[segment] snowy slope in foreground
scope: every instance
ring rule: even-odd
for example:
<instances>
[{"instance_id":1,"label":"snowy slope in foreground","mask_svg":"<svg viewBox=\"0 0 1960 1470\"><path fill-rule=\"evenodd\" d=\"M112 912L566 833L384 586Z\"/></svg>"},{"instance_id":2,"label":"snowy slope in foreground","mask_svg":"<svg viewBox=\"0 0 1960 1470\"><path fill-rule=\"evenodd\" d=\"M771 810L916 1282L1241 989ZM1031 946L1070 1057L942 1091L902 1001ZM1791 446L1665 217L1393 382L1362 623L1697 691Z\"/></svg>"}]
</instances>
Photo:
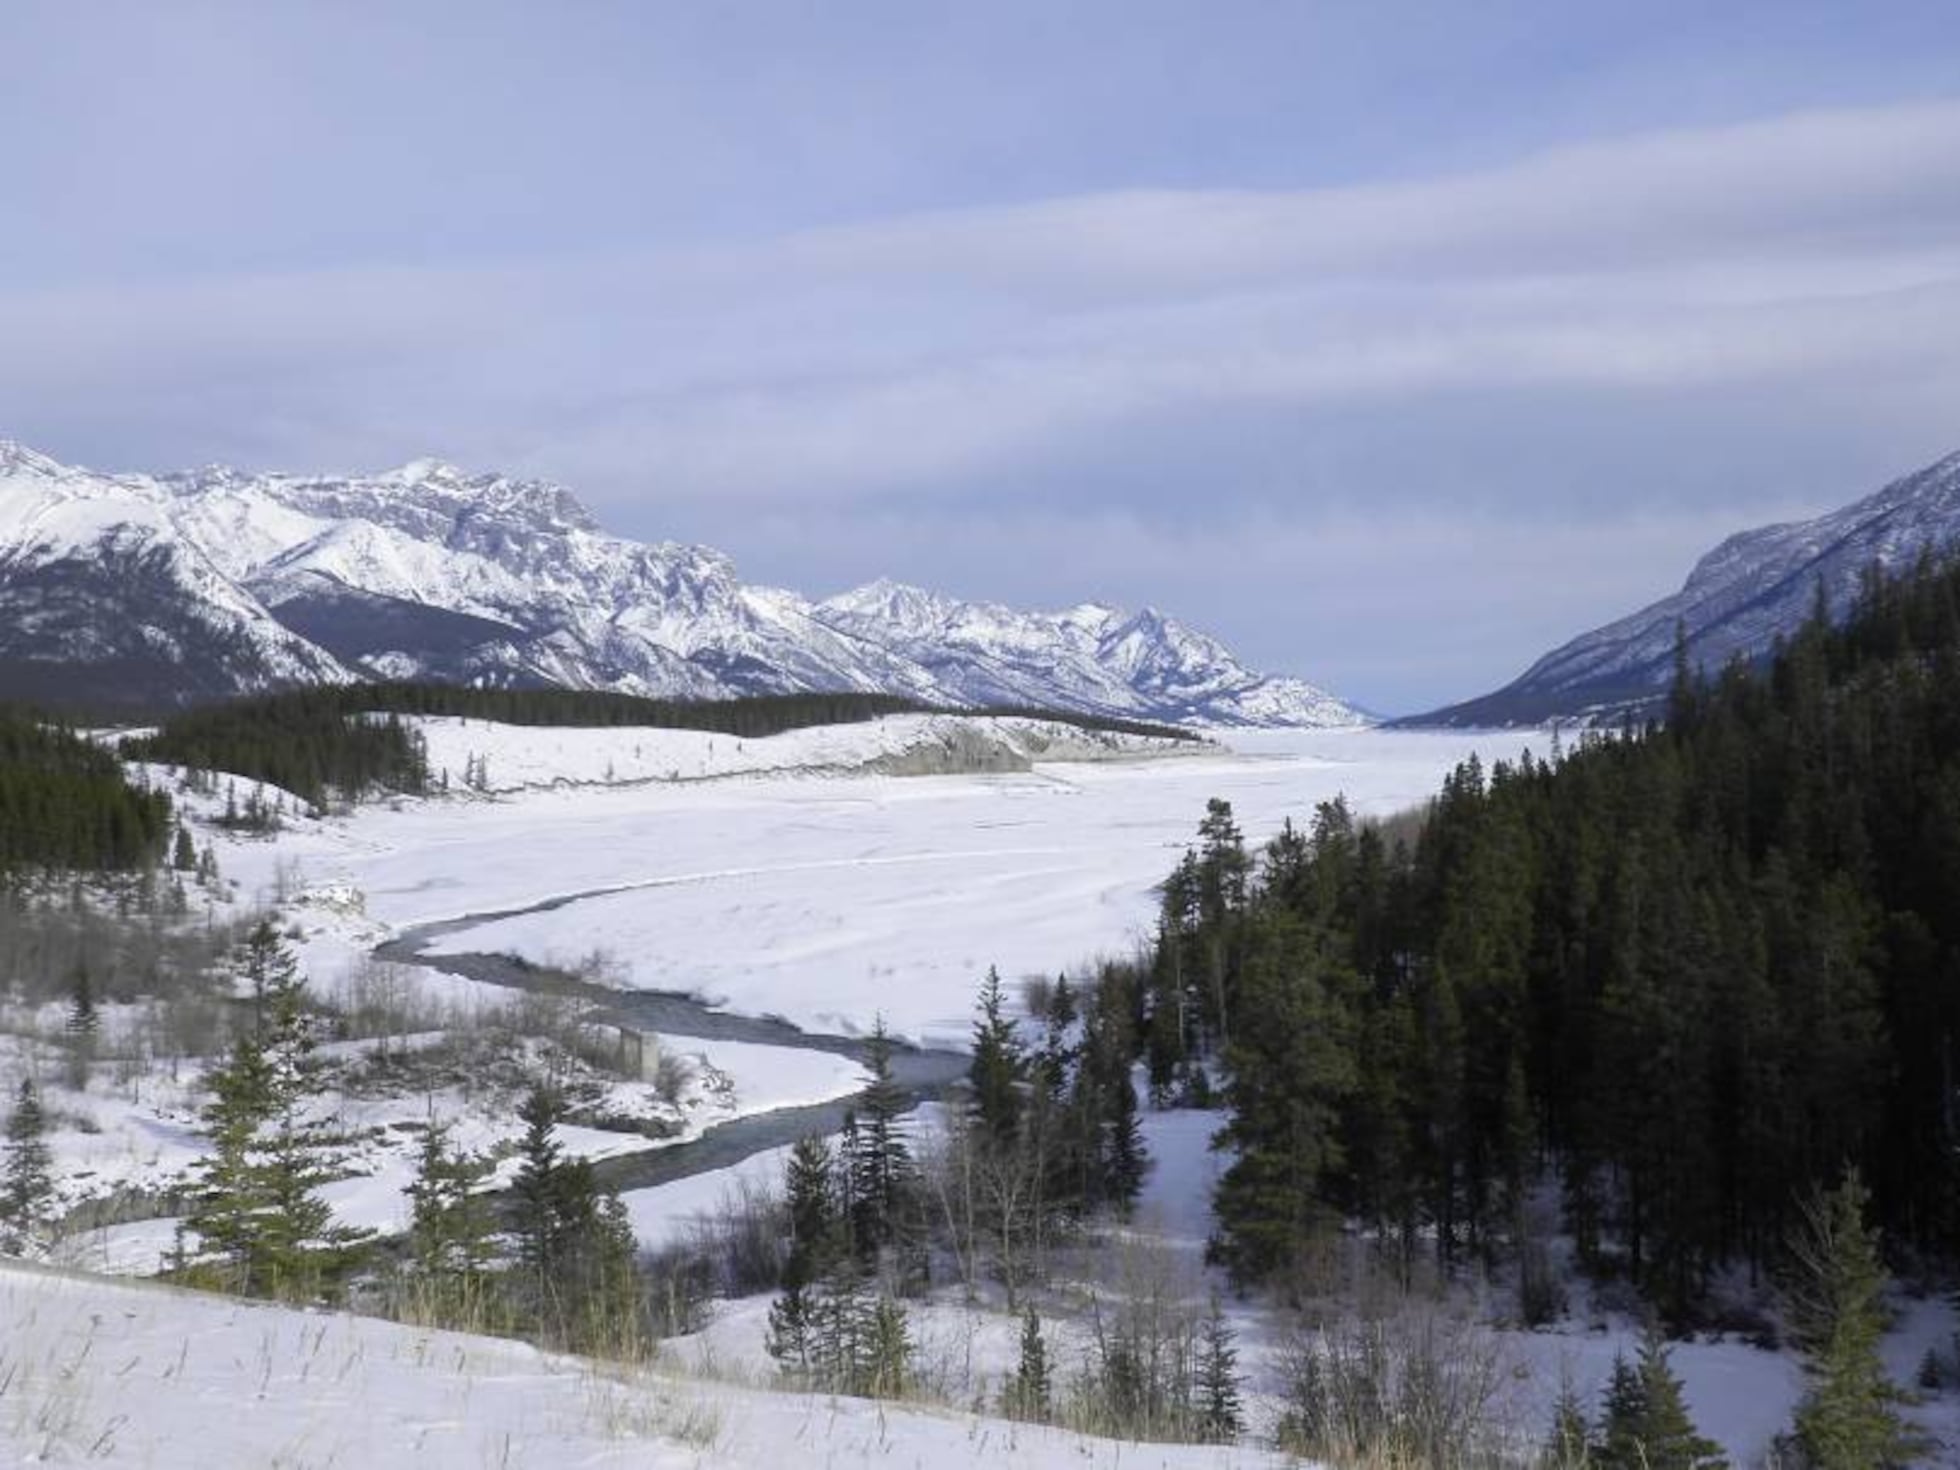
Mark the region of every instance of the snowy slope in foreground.
<instances>
[{"instance_id":1,"label":"snowy slope in foreground","mask_svg":"<svg viewBox=\"0 0 1960 1470\"><path fill-rule=\"evenodd\" d=\"M0 1461L10 1464L130 1463L156 1470L220 1470L277 1465L395 1470L481 1470L485 1467L784 1467L802 1465L1065 1470L1279 1466L1280 1457L1239 1450L1120 1444L1045 1429L858 1401L768 1393L598 1367L513 1343L36 1271L0 1262Z\"/></svg>"}]
</instances>

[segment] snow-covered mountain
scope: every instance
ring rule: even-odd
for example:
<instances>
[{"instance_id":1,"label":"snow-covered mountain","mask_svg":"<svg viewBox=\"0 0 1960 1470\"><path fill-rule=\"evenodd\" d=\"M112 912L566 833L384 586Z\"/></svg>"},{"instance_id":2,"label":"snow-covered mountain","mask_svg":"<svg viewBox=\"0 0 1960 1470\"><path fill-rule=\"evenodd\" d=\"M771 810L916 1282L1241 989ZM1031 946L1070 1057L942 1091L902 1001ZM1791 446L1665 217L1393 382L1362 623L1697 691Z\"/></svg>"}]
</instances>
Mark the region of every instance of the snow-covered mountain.
<instances>
[{"instance_id":1,"label":"snow-covered mountain","mask_svg":"<svg viewBox=\"0 0 1960 1470\"><path fill-rule=\"evenodd\" d=\"M676 698L830 689L889 692L947 705L1032 704L1092 713L1218 725L1344 725L1364 722L1354 709L1305 681L1253 673L1217 642L1149 609L1136 614L1089 603L1060 613L1028 613L881 582L823 602L740 582L728 557L704 547L636 542L604 533L572 492L549 482L470 473L430 460L377 476L319 477L248 473L222 467L165 476L93 474L0 440L0 692L107 702L192 698L321 682L387 678L558 685Z\"/></svg>"},{"instance_id":2,"label":"snow-covered mountain","mask_svg":"<svg viewBox=\"0 0 1960 1470\"><path fill-rule=\"evenodd\" d=\"M1495 693L1401 723L1471 725L1533 723L1552 718L1603 714L1655 701L1672 680L1677 626L1686 630L1689 658L1712 675L1737 657L1753 661L1768 653L1778 635L1793 632L1812 613L1820 584L1834 616L1851 607L1863 569L1874 564L1897 570L1925 551L1942 552L1960 542L1960 452L1893 482L1865 499L1809 521L1773 525L1733 535L1699 560L1680 592L1575 639L1542 657L1514 682Z\"/></svg>"}]
</instances>

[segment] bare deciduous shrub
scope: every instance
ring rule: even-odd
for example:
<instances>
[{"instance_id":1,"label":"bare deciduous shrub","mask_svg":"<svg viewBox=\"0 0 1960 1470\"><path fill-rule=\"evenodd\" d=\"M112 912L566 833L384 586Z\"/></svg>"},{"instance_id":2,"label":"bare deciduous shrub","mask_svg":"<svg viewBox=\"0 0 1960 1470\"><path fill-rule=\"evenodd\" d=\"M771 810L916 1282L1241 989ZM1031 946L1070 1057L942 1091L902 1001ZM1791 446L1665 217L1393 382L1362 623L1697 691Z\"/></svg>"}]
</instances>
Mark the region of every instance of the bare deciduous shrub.
<instances>
[{"instance_id":1,"label":"bare deciduous shrub","mask_svg":"<svg viewBox=\"0 0 1960 1470\"><path fill-rule=\"evenodd\" d=\"M1369 1319L1349 1318L1298 1336L1288 1350L1287 1406L1280 1427L1280 1442L1288 1451L1339 1465L1421 1466L1429 1470L1498 1470L1531 1463L1511 1445L1498 1411L1506 1367L1499 1341L1472 1321L1448 1316L1433 1307L1412 1304L1393 1314Z\"/></svg>"}]
</instances>

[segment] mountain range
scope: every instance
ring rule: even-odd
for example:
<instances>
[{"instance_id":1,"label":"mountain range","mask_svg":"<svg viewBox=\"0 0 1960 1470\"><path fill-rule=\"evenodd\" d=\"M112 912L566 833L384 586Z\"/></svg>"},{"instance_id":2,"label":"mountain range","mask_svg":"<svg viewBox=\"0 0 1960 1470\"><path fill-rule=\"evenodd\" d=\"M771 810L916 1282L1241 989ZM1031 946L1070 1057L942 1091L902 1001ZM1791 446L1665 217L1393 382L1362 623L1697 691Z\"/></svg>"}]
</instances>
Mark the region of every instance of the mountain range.
<instances>
[{"instance_id":1,"label":"mountain range","mask_svg":"<svg viewBox=\"0 0 1960 1470\"><path fill-rule=\"evenodd\" d=\"M150 707L303 685L385 679L604 689L658 697L711 698L818 690L885 691L941 706L1021 705L1201 725L1337 726L1367 722L1354 708L1306 681L1250 671L1221 643L1149 608L1133 613L1091 601L1057 612L1028 612L881 581L823 601L741 582L729 557L703 546L638 542L606 533L571 491L547 481L470 473L430 459L370 477L263 474L222 467L165 475L94 473L0 439L0 695L96 706Z\"/></svg>"},{"instance_id":2,"label":"mountain range","mask_svg":"<svg viewBox=\"0 0 1960 1470\"><path fill-rule=\"evenodd\" d=\"M1960 541L1960 452L1895 481L1851 505L1806 521L1770 525L1731 536L1700 559L1679 592L1571 640L1537 660L1517 680L1490 694L1395 723L1407 726L1481 726L1535 724L1558 718L1609 720L1655 706L1672 682L1678 629L1692 663L1712 675L1735 659L1757 663L1814 611L1820 591L1832 616L1841 616L1853 604L1866 568L1901 569L1923 553L1941 554Z\"/></svg>"}]
</instances>

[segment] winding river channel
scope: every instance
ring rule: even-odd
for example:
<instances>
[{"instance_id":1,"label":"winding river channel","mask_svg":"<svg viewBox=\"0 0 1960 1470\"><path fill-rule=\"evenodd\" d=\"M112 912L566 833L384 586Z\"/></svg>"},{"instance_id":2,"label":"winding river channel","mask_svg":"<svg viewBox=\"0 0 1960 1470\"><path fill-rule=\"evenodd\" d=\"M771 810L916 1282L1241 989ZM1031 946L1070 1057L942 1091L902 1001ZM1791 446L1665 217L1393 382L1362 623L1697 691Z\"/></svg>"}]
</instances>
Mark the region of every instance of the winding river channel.
<instances>
[{"instance_id":1,"label":"winding river channel","mask_svg":"<svg viewBox=\"0 0 1960 1470\"><path fill-rule=\"evenodd\" d=\"M442 938L496 921L555 909L619 890L610 888L556 897L525 907L465 916L413 926L375 948L375 958L392 964L413 966L532 993L571 997L590 1003L602 1019L632 1030L668 1038L734 1041L825 1052L864 1061L867 1047L864 1038L806 1032L779 1018L746 1016L717 1010L684 993L615 989L501 953L430 954L428 949ZM714 1125L692 1140L650 1144L647 1148L594 1162L601 1183L623 1192L650 1187L735 1165L754 1154L791 1144L808 1133L836 1133L855 1095L819 1103L755 1113ZM969 1059L962 1053L893 1042L890 1059L891 1073L913 1107L942 1095L967 1070Z\"/></svg>"}]
</instances>

